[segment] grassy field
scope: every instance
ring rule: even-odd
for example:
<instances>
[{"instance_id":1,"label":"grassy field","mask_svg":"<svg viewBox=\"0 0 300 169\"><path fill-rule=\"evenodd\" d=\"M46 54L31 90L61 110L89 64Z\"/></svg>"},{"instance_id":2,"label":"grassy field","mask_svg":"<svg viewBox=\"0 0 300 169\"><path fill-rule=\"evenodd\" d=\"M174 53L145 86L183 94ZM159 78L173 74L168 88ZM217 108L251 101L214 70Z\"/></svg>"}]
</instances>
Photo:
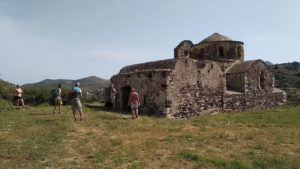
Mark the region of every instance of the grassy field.
<instances>
[{"instance_id":1,"label":"grassy field","mask_svg":"<svg viewBox=\"0 0 300 169\"><path fill-rule=\"evenodd\" d=\"M300 168L300 107L287 106L276 109L258 112L231 114L219 114L212 116L203 116L188 120L142 117L133 121L130 116L117 113L89 109L85 109L87 118L80 122L73 122L70 108L65 106L62 114L51 115L52 107L42 107L28 108L21 110L12 110L0 112L0 168L113 168L149 168L153 169L164 168L222 168L226 169L251 168Z\"/></svg>"}]
</instances>

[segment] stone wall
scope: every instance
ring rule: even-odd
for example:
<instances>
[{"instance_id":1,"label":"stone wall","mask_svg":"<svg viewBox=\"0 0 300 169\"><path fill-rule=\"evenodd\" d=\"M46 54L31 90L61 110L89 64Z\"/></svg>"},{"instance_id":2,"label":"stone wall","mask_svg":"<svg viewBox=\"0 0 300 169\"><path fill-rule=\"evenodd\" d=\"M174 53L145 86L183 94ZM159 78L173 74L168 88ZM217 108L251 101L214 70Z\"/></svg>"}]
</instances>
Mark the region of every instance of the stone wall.
<instances>
[{"instance_id":1,"label":"stone wall","mask_svg":"<svg viewBox=\"0 0 300 169\"><path fill-rule=\"evenodd\" d=\"M140 113L150 115L166 116L166 102L167 80L169 75L170 77L171 70L148 70L146 71L135 72L129 73L123 73L116 75L111 78L111 81L114 85L118 93L116 100L116 108L120 110L124 110L127 106L125 101L124 103L124 99L128 99L126 93L124 93L126 87L135 88L139 94L139 96L141 103L140 109Z\"/></svg>"},{"instance_id":2,"label":"stone wall","mask_svg":"<svg viewBox=\"0 0 300 169\"><path fill-rule=\"evenodd\" d=\"M245 108L245 98L243 93L233 92L226 91L225 94L226 92L224 99L224 107L223 111L226 112L239 112L244 110Z\"/></svg>"},{"instance_id":3,"label":"stone wall","mask_svg":"<svg viewBox=\"0 0 300 169\"><path fill-rule=\"evenodd\" d=\"M272 75L271 73L263 62L257 62L247 71L245 79L245 109L251 110L255 110L272 107L276 105L272 102L273 92L273 82Z\"/></svg>"},{"instance_id":4,"label":"stone wall","mask_svg":"<svg viewBox=\"0 0 300 169\"><path fill-rule=\"evenodd\" d=\"M178 107L182 107L180 105L184 104L184 102L190 102L190 104L194 104L192 100L192 96L188 96L190 93L189 91L187 96L184 90L184 88L188 86L192 88L194 89L192 90L197 90L196 86L197 84L197 73L198 71L197 66L193 59L188 58L178 59L174 70L171 75L167 81L168 86L167 93L168 93L167 98L167 102L169 102L169 106L170 112L169 116L174 116L175 111L178 111Z\"/></svg>"},{"instance_id":5,"label":"stone wall","mask_svg":"<svg viewBox=\"0 0 300 169\"><path fill-rule=\"evenodd\" d=\"M222 42L218 42L202 43L193 46L191 50L193 52L189 55L191 55L191 58L198 59L208 59L217 60L221 59L239 60L243 61L244 59L244 51L243 46L241 42L231 41L226 41ZM220 48L222 48L222 53L220 49ZM237 49L239 48L240 50ZM239 54L238 52L239 50Z\"/></svg>"},{"instance_id":6,"label":"stone wall","mask_svg":"<svg viewBox=\"0 0 300 169\"><path fill-rule=\"evenodd\" d=\"M227 81L227 87L230 82L231 88L239 89L237 87L242 85L233 83L239 83L240 80L244 80L244 86L243 90L240 90L241 93L229 91L226 92L225 99L224 111L235 111L235 112L247 110L257 110L269 108L284 104L286 101L286 97L285 93L279 89L274 88L273 79L273 75L268 69L266 65L261 61L253 62L253 65L245 72L233 74L227 74L227 80L231 80L231 82ZM234 91L240 91L236 90Z\"/></svg>"},{"instance_id":7,"label":"stone wall","mask_svg":"<svg viewBox=\"0 0 300 169\"><path fill-rule=\"evenodd\" d=\"M169 116L184 118L189 118L193 116L207 113L220 110L222 107L222 103L224 87L224 76L222 71L218 64L214 62L210 61L206 61L202 64L197 63L204 66L199 68L193 59L185 59L179 61L171 75L169 81L168 95L167 97L170 103L170 112Z\"/></svg>"},{"instance_id":8,"label":"stone wall","mask_svg":"<svg viewBox=\"0 0 300 169\"><path fill-rule=\"evenodd\" d=\"M189 58L190 56L191 49L193 45L193 43L191 41L187 40L183 41L174 49L174 59Z\"/></svg>"}]
</instances>

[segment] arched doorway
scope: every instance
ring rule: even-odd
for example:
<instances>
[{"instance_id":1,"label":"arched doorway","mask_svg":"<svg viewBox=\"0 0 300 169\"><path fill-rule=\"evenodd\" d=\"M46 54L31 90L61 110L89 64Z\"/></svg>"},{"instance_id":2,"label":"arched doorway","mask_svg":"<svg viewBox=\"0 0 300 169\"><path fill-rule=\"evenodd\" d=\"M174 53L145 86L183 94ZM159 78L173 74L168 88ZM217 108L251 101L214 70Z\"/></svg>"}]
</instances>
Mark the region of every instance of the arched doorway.
<instances>
[{"instance_id":1,"label":"arched doorway","mask_svg":"<svg viewBox=\"0 0 300 169\"><path fill-rule=\"evenodd\" d=\"M130 112L130 107L128 105L128 101L131 89L131 87L129 86L124 86L122 89L122 111L126 112Z\"/></svg>"}]
</instances>

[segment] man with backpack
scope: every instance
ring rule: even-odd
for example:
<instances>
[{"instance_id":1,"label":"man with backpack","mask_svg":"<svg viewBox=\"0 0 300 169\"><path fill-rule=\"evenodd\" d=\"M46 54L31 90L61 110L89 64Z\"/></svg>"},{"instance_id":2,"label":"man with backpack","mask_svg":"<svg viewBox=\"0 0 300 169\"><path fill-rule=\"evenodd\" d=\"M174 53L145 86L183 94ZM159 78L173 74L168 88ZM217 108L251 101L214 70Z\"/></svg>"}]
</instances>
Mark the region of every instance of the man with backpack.
<instances>
[{"instance_id":1,"label":"man with backpack","mask_svg":"<svg viewBox=\"0 0 300 169\"><path fill-rule=\"evenodd\" d=\"M80 88L79 87L80 83L78 81L75 85L75 87L73 87L72 92L72 98L73 96L71 104L73 113L74 121L76 121L77 120L75 115L76 113L76 111L78 111L80 116L80 122L82 119L83 114L82 109L82 105L80 99L82 96L82 92Z\"/></svg>"}]
</instances>

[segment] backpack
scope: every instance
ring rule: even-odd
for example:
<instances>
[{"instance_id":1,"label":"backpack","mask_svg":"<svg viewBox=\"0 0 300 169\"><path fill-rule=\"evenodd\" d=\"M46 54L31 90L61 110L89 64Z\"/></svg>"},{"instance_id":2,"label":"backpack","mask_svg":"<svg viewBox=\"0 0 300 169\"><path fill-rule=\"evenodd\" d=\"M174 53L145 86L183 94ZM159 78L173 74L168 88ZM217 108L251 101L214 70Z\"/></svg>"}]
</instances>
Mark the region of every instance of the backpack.
<instances>
[{"instance_id":1,"label":"backpack","mask_svg":"<svg viewBox=\"0 0 300 169\"><path fill-rule=\"evenodd\" d=\"M71 100L75 98L75 95L73 91L71 89L68 93L68 100Z\"/></svg>"},{"instance_id":2,"label":"backpack","mask_svg":"<svg viewBox=\"0 0 300 169\"><path fill-rule=\"evenodd\" d=\"M52 89L51 94L52 94L52 98L56 98L58 96L58 92L57 89Z\"/></svg>"}]
</instances>

